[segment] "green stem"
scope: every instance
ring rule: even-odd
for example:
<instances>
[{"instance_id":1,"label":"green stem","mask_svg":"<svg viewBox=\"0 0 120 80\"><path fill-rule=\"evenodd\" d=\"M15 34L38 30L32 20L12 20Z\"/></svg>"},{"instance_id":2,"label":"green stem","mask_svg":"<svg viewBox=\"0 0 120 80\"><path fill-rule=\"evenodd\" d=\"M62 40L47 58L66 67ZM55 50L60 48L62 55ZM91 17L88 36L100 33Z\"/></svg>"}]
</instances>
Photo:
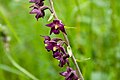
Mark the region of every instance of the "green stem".
<instances>
[{"instance_id":1,"label":"green stem","mask_svg":"<svg viewBox=\"0 0 120 80\"><path fill-rule=\"evenodd\" d=\"M18 69L23 73L29 77L30 78L34 80L40 80L38 79L26 70L20 66L20 65L16 63L9 53L6 52L6 54L11 63Z\"/></svg>"},{"instance_id":2,"label":"green stem","mask_svg":"<svg viewBox=\"0 0 120 80\"><path fill-rule=\"evenodd\" d=\"M22 67L18 64L17 64L13 58L11 56L9 50L9 46L8 42L9 42L7 39L7 37L5 43L4 41L5 52L8 58L13 65L14 66L23 73L33 80L40 80L38 79L33 75Z\"/></svg>"},{"instance_id":3,"label":"green stem","mask_svg":"<svg viewBox=\"0 0 120 80\"><path fill-rule=\"evenodd\" d=\"M58 19L58 18L54 9L53 2L52 0L49 0L51 9L53 13L54 18L57 19Z\"/></svg>"},{"instance_id":4,"label":"green stem","mask_svg":"<svg viewBox=\"0 0 120 80\"><path fill-rule=\"evenodd\" d=\"M6 17L3 12L1 8L0 9L0 13L1 17L5 22L7 26L11 31L18 42L21 42L18 36L17 35L17 34L14 29L14 28Z\"/></svg>"}]
</instances>

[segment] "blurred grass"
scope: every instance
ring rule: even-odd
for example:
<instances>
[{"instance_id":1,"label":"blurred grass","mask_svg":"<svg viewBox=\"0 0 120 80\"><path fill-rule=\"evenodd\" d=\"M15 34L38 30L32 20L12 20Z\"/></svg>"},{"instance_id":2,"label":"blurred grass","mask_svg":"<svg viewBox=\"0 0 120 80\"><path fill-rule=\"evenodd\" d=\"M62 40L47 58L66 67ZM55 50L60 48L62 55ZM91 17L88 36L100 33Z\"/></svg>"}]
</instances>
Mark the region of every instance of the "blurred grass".
<instances>
[{"instance_id":1,"label":"blurred grass","mask_svg":"<svg viewBox=\"0 0 120 80\"><path fill-rule=\"evenodd\" d=\"M75 55L78 60L79 65L82 70L83 75L85 79L86 80L119 80L120 68L120 26L119 28L120 22L120 4L119 6L120 1L118 0L65 0L67 1L61 0L54 1L55 9L59 17L67 27L76 27L74 28L67 28L68 36L69 37L72 48ZM39 35L49 35L49 28L44 26L46 24L50 14L48 10L46 11L46 15L44 19L39 19L39 21L36 21L33 15L30 15L29 12L30 11L29 7L31 4L27 1L29 0L0 0L0 24L7 29L6 33L11 37L10 46L11 52L10 50L11 55L17 63L41 80L64 80L64 78L58 75L59 73L60 72L65 70L66 69L61 69L57 66L58 62L54 59L53 59L51 54L46 51L44 47L43 40ZM0 38L0 80L30 80L30 79L18 70L11 64L9 60L5 54L2 42ZM45 4L48 5L48 0L45 0ZM55 34L50 36L55 37Z\"/></svg>"}]
</instances>

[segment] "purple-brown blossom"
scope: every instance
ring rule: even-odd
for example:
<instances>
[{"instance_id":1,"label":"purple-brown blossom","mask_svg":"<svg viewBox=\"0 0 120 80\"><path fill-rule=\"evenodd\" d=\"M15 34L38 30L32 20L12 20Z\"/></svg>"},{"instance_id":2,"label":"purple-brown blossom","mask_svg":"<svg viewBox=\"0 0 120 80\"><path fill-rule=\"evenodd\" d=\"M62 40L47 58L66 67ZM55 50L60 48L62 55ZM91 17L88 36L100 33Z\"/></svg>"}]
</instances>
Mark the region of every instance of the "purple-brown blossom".
<instances>
[{"instance_id":1,"label":"purple-brown blossom","mask_svg":"<svg viewBox=\"0 0 120 80\"><path fill-rule=\"evenodd\" d=\"M64 24L59 20L53 20L53 22L49 24L45 25L51 28L50 34L54 33L55 34L59 34L60 32L61 31L66 34L66 32L64 28Z\"/></svg>"},{"instance_id":2,"label":"purple-brown blossom","mask_svg":"<svg viewBox=\"0 0 120 80\"><path fill-rule=\"evenodd\" d=\"M44 36L44 41L45 47L47 50L48 51L53 50L53 48L57 43L55 41L51 40L52 39L48 36Z\"/></svg>"},{"instance_id":3,"label":"purple-brown blossom","mask_svg":"<svg viewBox=\"0 0 120 80\"><path fill-rule=\"evenodd\" d=\"M45 13L44 10L41 9L41 11L39 8L35 7L31 10L30 14L36 14L35 18L38 20L40 17L44 17Z\"/></svg>"},{"instance_id":4,"label":"purple-brown blossom","mask_svg":"<svg viewBox=\"0 0 120 80\"><path fill-rule=\"evenodd\" d=\"M47 50L48 51L50 51L50 49L53 53L53 57L57 59L59 62L59 66L62 67L67 63L69 66L69 61L68 60L69 56L66 52L62 45L61 43L60 45L60 41L62 41L62 39L56 38L51 39L49 36L42 36L44 37L44 41L45 47Z\"/></svg>"},{"instance_id":5,"label":"purple-brown blossom","mask_svg":"<svg viewBox=\"0 0 120 80\"><path fill-rule=\"evenodd\" d=\"M55 52L53 55L53 57L57 59L58 61L59 59L59 66L62 67L67 63L69 67L69 60L68 62L69 55L68 54L64 54L60 52Z\"/></svg>"},{"instance_id":6,"label":"purple-brown blossom","mask_svg":"<svg viewBox=\"0 0 120 80\"><path fill-rule=\"evenodd\" d=\"M51 39L49 36L42 36L44 37L44 41L45 47L48 51L52 50L54 52L58 52L62 51L65 55L66 53L63 47L62 48L62 44L60 44L60 41L62 41L62 39L56 38Z\"/></svg>"},{"instance_id":7,"label":"purple-brown blossom","mask_svg":"<svg viewBox=\"0 0 120 80\"><path fill-rule=\"evenodd\" d=\"M63 72L62 72L59 74L65 77L65 80L78 80L78 75L77 77L76 71L69 67L67 67L67 71Z\"/></svg>"},{"instance_id":8,"label":"purple-brown blossom","mask_svg":"<svg viewBox=\"0 0 120 80\"><path fill-rule=\"evenodd\" d=\"M42 17L42 19L45 15L45 12L44 11L49 8L46 6L44 6L44 2L43 1L45 0L31 0L28 2L33 3L35 4L29 7L33 9L30 11L30 14L36 14L35 18L38 20L38 19Z\"/></svg>"}]
</instances>

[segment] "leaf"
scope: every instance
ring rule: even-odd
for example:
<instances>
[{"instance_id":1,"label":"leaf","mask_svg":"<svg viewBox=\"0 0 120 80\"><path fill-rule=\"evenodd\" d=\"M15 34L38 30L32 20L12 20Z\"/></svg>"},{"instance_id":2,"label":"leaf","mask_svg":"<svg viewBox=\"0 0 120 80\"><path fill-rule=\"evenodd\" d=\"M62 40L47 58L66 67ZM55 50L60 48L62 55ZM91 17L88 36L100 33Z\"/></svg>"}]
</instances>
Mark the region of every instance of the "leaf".
<instances>
[{"instance_id":1,"label":"leaf","mask_svg":"<svg viewBox=\"0 0 120 80\"><path fill-rule=\"evenodd\" d=\"M16 69L15 69L3 64L0 64L0 69L13 73L18 74L16 75L21 75L22 73Z\"/></svg>"},{"instance_id":2,"label":"leaf","mask_svg":"<svg viewBox=\"0 0 120 80\"><path fill-rule=\"evenodd\" d=\"M72 56L72 51L70 46L68 46L67 49L67 51L70 57Z\"/></svg>"},{"instance_id":3,"label":"leaf","mask_svg":"<svg viewBox=\"0 0 120 80\"><path fill-rule=\"evenodd\" d=\"M78 62L82 62L90 60L92 58L86 58L81 60L77 59L75 60Z\"/></svg>"},{"instance_id":4,"label":"leaf","mask_svg":"<svg viewBox=\"0 0 120 80\"><path fill-rule=\"evenodd\" d=\"M54 14L51 14L48 20L48 21L52 20Z\"/></svg>"},{"instance_id":5,"label":"leaf","mask_svg":"<svg viewBox=\"0 0 120 80\"><path fill-rule=\"evenodd\" d=\"M67 29L76 29L76 27L73 27L63 26Z\"/></svg>"}]
</instances>

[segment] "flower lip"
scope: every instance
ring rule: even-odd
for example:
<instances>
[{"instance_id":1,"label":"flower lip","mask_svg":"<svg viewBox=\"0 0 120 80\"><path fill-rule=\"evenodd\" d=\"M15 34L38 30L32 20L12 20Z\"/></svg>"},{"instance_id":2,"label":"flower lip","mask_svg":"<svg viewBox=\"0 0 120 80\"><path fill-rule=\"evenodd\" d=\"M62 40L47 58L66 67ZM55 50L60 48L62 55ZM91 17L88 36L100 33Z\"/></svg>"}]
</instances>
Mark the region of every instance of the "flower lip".
<instances>
[{"instance_id":1,"label":"flower lip","mask_svg":"<svg viewBox=\"0 0 120 80\"><path fill-rule=\"evenodd\" d=\"M47 44L45 44L45 47L49 45Z\"/></svg>"},{"instance_id":2,"label":"flower lip","mask_svg":"<svg viewBox=\"0 0 120 80\"><path fill-rule=\"evenodd\" d=\"M58 29L60 27L57 25L55 25L55 29Z\"/></svg>"},{"instance_id":3,"label":"flower lip","mask_svg":"<svg viewBox=\"0 0 120 80\"><path fill-rule=\"evenodd\" d=\"M56 51L57 49L56 45L54 48L53 46L53 51Z\"/></svg>"}]
</instances>

